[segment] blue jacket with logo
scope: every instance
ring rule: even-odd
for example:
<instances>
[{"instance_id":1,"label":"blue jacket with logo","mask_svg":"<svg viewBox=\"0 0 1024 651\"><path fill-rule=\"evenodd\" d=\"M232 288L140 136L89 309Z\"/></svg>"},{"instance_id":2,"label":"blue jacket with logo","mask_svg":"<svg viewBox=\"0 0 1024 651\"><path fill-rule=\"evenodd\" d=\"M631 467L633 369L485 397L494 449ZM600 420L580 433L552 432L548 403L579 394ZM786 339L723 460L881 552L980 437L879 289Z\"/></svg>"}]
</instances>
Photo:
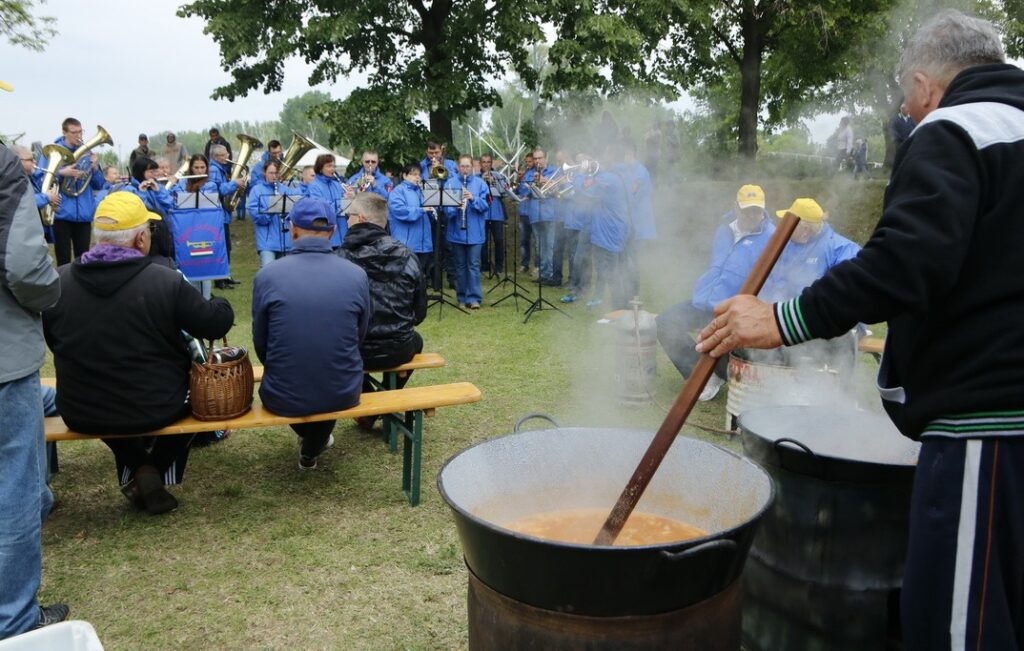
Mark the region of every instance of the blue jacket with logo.
<instances>
[{"instance_id":1,"label":"blue jacket with logo","mask_svg":"<svg viewBox=\"0 0 1024 651\"><path fill-rule=\"evenodd\" d=\"M77 197L68 196L61 191L61 202L55 214L55 220L78 222L92 222L96 203L93 192L104 189L105 181L98 166L88 178L89 189ZM44 174L43 170L47 168L48 160L41 154L36 163L38 168L32 175L41 183ZM69 146L62 135L53 142L74 152L74 148ZM54 183L56 188L62 185L62 181L68 177L55 176ZM88 158L83 158L79 163L80 167L85 167ZM87 181L83 178L76 181L83 183Z\"/></svg>"},{"instance_id":2,"label":"blue jacket with logo","mask_svg":"<svg viewBox=\"0 0 1024 651\"><path fill-rule=\"evenodd\" d=\"M425 212L422 207L423 195L419 186L403 180L400 184L394 187L388 198L389 224L392 237L404 244L415 253L425 253L433 251L432 231L430 214Z\"/></svg>"},{"instance_id":3,"label":"blue jacket with logo","mask_svg":"<svg viewBox=\"0 0 1024 651\"><path fill-rule=\"evenodd\" d=\"M730 225L735 215L731 212L724 216L725 221L717 230L714 237L710 264L707 270L696 282L693 293L692 303L696 308L707 311L712 311L715 305L737 293L775 230L775 226L765 212L757 231L744 235L737 241Z\"/></svg>"},{"instance_id":4,"label":"blue jacket with logo","mask_svg":"<svg viewBox=\"0 0 1024 651\"><path fill-rule=\"evenodd\" d=\"M504 204L502 199L505 192L500 190L505 186L503 181L495 186L501 191L501 196L495 196L491 194L491 186L488 185L481 175L475 175L479 178L487 185L488 191L488 202L489 206L486 221L498 221L502 222L506 221L505 210ZM496 172L492 172L493 178L505 178Z\"/></svg>"},{"instance_id":5,"label":"blue jacket with logo","mask_svg":"<svg viewBox=\"0 0 1024 651\"><path fill-rule=\"evenodd\" d=\"M335 213L340 213L344 192L339 181L335 178L317 174L309 184L307 196L320 199L332 207ZM341 246L341 242L348 228L347 222L343 217L339 217L335 231L330 239L332 247L337 248Z\"/></svg>"},{"instance_id":6,"label":"blue jacket with logo","mask_svg":"<svg viewBox=\"0 0 1024 651\"><path fill-rule=\"evenodd\" d=\"M289 250L291 242L290 229L287 221L282 223L281 215L276 213L272 214L266 212L272 197L276 195L284 195L291 196L297 199L303 195L300 191L279 183L270 184L265 181L260 181L252 185L247 201L247 211L253 220L257 251L268 251L285 252Z\"/></svg>"},{"instance_id":7,"label":"blue jacket with logo","mask_svg":"<svg viewBox=\"0 0 1024 651\"><path fill-rule=\"evenodd\" d=\"M366 333L371 315L368 278L362 268L334 254L327 238L301 237L293 243L291 254L260 270L253 279L252 334L254 348L265 369L259 392L263 404L273 412L287 416L298 416L346 409L358 404L363 385L363 366L359 347Z\"/></svg>"},{"instance_id":8,"label":"blue jacket with logo","mask_svg":"<svg viewBox=\"0 0 1024 651\"><path fill-rule=\"evenodd\" d=\"M631 225L630 223L628 199L622 178L614 169L608 170L603 169L591 178L583 179L577 187L577 194L592 200L590 239L592 244L613 253L621 253L628 243Z\"/></svg>"},{"instance_id":9,"label":"blue jacket with logo","mask_svg":"<svg viewBox=\"0 0 1024 651\"><path fill-rule=\"evenodd\" d=\"M473 197L468 203L466 209L466 230L460 227L462 210L458 208L450 207L445 209L447 219L446 240L452 243L473 245L485 243L485 223L490 207L488 203L489 189L486 183L478 176L470 175L467 179L466 187ZM463 186L462 177L457 175L446 183L446 188L457 192L461 194Z\"/></svg>"},{"instance_id":10,"label":"blue jacket with logo","mask_svg":"<svg viewBox=\"0 0 1024 651\"><path fill-rule=\"evenodd\" d=\"M835 232L826 222L821 231L805 243L801 244L792 240L787 244L758 297L767 302L776 302L790 299L799 295L802 290L824 275L829 269L843 261L854 258L860 250L860 246Z\"/></svg>"},{"instance_id":11,"label":"blue jacket with logo","mask_svg":"<svg viewBox=\"0 0 1024 651\"><path fill-rule=\"evenodd\" d=\"M386 199L393 188L393 183L389 178L378 169L374 174L374 184L370 186L369 190L376 193ZM361 169L348 179L347 184L351 186L355 189L359 181L365 175L365 170Z\"/></svg>"}]
</instances>

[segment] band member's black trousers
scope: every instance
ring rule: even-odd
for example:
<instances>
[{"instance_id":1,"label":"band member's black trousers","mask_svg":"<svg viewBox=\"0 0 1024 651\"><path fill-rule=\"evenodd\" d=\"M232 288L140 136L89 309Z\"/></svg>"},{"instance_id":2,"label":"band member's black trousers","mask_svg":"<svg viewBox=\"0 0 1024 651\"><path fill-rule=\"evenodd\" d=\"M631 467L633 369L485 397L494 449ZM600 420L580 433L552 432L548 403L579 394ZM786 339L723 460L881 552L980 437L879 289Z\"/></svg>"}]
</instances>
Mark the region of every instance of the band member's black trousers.
<instances>
[{"instance_id":1,"label":"band member's black trousers","mask_svg":"<svg viewBox=\"0 0 1024 651\"><path fill-rule=\"evenodd\" d=\"M55 220L53 225L54 237L54 248L58 266L72 262L72 248L74 251L74 259L78 258L89 248L92 226L92 222L75 222L63 220Z\"/></svg>"}]
</instances>

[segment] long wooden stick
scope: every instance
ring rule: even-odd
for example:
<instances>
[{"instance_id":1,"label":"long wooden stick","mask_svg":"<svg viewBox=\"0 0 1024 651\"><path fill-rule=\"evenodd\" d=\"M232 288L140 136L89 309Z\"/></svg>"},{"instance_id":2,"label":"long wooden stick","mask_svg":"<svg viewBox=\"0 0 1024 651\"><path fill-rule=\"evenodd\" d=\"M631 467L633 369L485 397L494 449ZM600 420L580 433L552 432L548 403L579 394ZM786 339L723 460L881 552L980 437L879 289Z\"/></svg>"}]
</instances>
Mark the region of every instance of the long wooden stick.
<instances>
[{"instance_id":1,"label":"long wooden stick","mask_svg":"<svg viewBox=\"0 0 1024 651\"><path fill-rule=\"evenodd\" d=\"M718 360L705 353L701 356L647 450L594 541L594 545L611 545L620 533L626 521L636 506L693 408L700 394L713 372ZM759 292L799 222L799 218L794 213L787 213L770 239L738 293L755 295Z\"/></svg>"}]
</instances>

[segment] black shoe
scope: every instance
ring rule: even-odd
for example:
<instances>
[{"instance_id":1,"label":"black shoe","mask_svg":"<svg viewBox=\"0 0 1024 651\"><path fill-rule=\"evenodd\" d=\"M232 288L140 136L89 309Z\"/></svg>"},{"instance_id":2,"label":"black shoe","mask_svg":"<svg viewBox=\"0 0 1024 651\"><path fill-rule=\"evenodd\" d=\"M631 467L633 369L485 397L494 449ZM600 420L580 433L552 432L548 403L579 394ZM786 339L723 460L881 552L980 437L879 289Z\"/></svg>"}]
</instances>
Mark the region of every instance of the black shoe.
<instances>
[{"instance_id":1,"label":"black shoe","mask_svg":"<svg viewBox=\"0 0 1024 651\"><path fill-rule=\"evenodd\" d=\"M241 281L236 280L232 278L227 278L229 279L225 279L225 282L231 285L240 285Z\"/></svg>"},{"instance_id":2,"label":"black shoe","mask_svg":"<svg viewBox=\"0 0 1024 651\"><path fill-rule=\"evenodd\" d=\"M51 606L39 606L39 618L36 629L65 621L69 618L70 610L66 604L52 604Z\"/></svg>"},{"instance_id":3,"label":"black shoe","mask_svg":"<svg viewBox=\"0 0 1024 651\"><path fill-rule=\"evenodd\" d=\"M300 437L299 470L314 470L317 466L317 459L320 454L327 449L333 446L334 442L333 434L331 434L326 442L318 450L314 450L307 447L306 441Z\"/></svg>"}]
</instances>

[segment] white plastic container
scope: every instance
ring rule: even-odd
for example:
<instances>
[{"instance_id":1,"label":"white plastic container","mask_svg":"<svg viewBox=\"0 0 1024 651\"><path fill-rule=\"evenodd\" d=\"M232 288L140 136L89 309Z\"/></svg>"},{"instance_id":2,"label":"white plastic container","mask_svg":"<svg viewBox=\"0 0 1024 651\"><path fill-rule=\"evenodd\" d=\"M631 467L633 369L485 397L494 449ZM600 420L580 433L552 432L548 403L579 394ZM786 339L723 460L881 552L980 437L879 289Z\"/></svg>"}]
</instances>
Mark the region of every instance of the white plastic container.
<instances>
[{"instance_id":1,"label":"white plastic container","mask_svg":"<svg viewBox=\"0 0 1024 651\"><path fill-rule=\"evenodd\" d=\"M55 624L0 641L0 651L103 651L103 646L90 623L80 620L72 620Z\"/></svg>"}]
</instances>

